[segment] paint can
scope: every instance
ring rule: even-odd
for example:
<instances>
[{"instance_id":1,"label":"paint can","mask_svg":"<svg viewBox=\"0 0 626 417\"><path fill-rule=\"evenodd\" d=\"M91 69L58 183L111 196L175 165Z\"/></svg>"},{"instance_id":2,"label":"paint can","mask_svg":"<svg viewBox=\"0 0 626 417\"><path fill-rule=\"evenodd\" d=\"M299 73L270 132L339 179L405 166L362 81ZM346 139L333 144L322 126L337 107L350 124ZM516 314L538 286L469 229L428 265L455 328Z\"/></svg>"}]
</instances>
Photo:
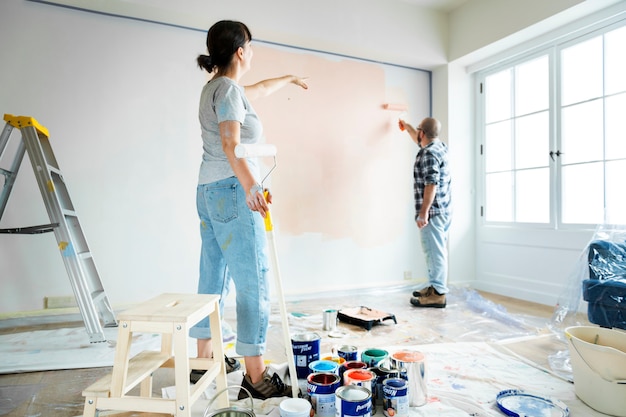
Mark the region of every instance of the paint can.
<instances>
[{"instance_id":1,"label":"paint can","mask_svg":"<svg viewBox=\"0 0 626 417\"><path fill-rule=\"evenodd\" d=\"M347 361L346 362L350 361L354 361L358 360L358 350L356 346L348 345L344 345L337 349L337 355L343 358Z\"/></svg>"},{"instance_id":2,"label":"paint can","mask_svg":"<svg viewBox=\"0 0 626 417\"><path fill-rule=\"evenodd\" d=\"M336 397L335 406L336 412L335 417L371 417L372 409L371 392L365 387L353 385L347 385L338 388L335 393Z\"/></svg>"},{"instance_id":3,"label":"paint can","mask_svg":"<svg viewBox=\"0 0 626 417\"><path fill-rule=\"evenodd\" d=\"M307 400L300 398L290 398L280 401L279 408L280 417L310 417L311 413L311 404Z\"/></svg>"},{"instance_id":4,"label":"paint can","mask_svg":"<svg viewBox=\"0 0 626 417\"><path fill-rule=\"evenodd\" d=\"M382 404L383 412L386 417L399 417L408 416L409 412L409 407L408 386L407 381L401 378L388 378L383 381L383 386L382 390L383 394L383 400Z\"/></svg>"},{"instance_id":5,"label":"paint can","mask_svg":"<svg viewBox=\"0 0 626 417\"><path fill-rule=\"evenodd\" d=\"M310 363L309 366L310 373L331 373L338 374L339 364L331 360L317 360Z\"/></svg>"},{"instance_id":6,"label":"paint can","mask_svg":"<svg viewBox=\"0 0 626 417\"><path fill-rule=\"evenodd\" d=\"M423 353L416 351L403 350L394 353L391 357L391 363L393 368L397 369L400 373L400 377L407 380L410 407L423 406L427 401L426 373L425 362L425 358Z\"/></svg>"},{"instance_id":7,"label":"paint can","mask_svg":"<svg viewBox=\"0 0 626 417\"><path fill-rule=\"evenodd\" d=\"M343 376L345 372L351 369L367 369L367 364L361 361L356 360L354 361L348 361L341 365L339 369L339 375L342 379L343 381Z\"/></svg>"},{"instance_id":8,"label":"paint can","mask_svg":"<svg viewBox=\"0 0 626 417\"><path fill-rule=\"evenodd\" d=\"M373 394L376 387L376 379L377 377L375 373L368 369L352 369L345 372L343 376L344 386L351 385L361 386L368 389L371 395L372 407L371 414L375 414L376 411L375 406L375 397Z\"/></svg>"},{"instance_id":9,"label":"paint can","mask_svg":"<svg viewBox=\"0 0 626 417\"><path fill-rule=\"evenodd\" d=\"M383 397L383 383L385 379L392 378L400 378L400 372L396 369L392 369L382 366L374 367L368 369L376 375L375 386L372 391L372 395L376 404L381 404Z\"/></svg>"},{"instance_id":10,"label":"paint can","mask_svg":"<svg viewBox=\"0 0 626 417\"><path fill-rule=\"evenodd\" d=\"M338 315L338 311L335 309L328 309L323 311L323 330L332 331L336 330L337 326Z\"/></svg>"},{"instance_id":11,"label":"paint can","mask_svg":"<svg viewBox=\"0 0 626 417\"><path fill-rule=\"evenodd\" d=\"M304 380L310 372L309 365L312 362L320 359L320 350L321 338L317 333L310 332L312 333L305 333L297 334L292 337L292 346L296 368L297 377Z\"/></svg>"},{"instance_id":12,"label":"paint can","mask_svg":"<svg viewBox=\"0 0 626 417\"><path fill-rule=\"evenodd\" d=\"M347 361L343 358L338 356L327 356L320 358L323 360L327 360L332 361L338 364L339 368L340 367Z\"/></svg>"},{"instance_id":13,"label":"paint can","mask_svg":"<svg viewBox=\"0 0 626 417\"><path fill-rule=\"evenodd\" d=\"M313 410L318 417L335 417L335 392L341 385L341 381L338 375L330 373L312 373L307 378L307 391L311 404Z\"/></svg>"},{"instance_id":14,"label":"paint can","mask_svg":"<svg viewBox=\"0 0 626 417\"><path fill-rule=\"evenodd\" d=\"M366 363L369 367L373 367L381 365L385 365L388 358L389 354L386 350L375 348L371 348L364 350L361 354L361 360Z\"/></svg>"}]
</instances>

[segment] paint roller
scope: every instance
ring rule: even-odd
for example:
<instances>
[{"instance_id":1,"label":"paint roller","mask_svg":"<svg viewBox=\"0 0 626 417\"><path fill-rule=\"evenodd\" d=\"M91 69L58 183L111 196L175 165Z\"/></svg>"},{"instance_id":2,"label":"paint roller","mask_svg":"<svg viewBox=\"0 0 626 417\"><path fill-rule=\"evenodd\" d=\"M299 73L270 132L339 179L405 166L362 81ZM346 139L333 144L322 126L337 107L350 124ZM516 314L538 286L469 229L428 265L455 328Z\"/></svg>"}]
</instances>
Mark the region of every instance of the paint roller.
<instances>
[{"instance_id":1,"label":"paint roller","mask_svg":"<svg viewBox=\"0 0 626 417\"><path fill-rule=\"evenodd\" d=\"M284 337L284 341L292 389L292 394L293 398L298 398L299 391L299 387L289 329L288 317L284 297L276 247L272 219L269 211L267 210L265 220L265 228L270 249L271 260L275 278L282 324L282 332ZM276 166L276 156L277 150L275 145L269 144L238 144L235 148L235 154L236 158L265 157L270 156L274 157L274 165L265 177L261 183L266 179ZM263 194L267 199L267 190Z\"/></svg>"},{"instance_id":2,"label":"paint roller","mask_svg":"<svg viewBox=\"0 0 626 417\"><path fill-rule=\"evenodd\" d=\"M277 149L275 145L269 144L239 144L235 146L234 151L236 158L242 159L241 158L264 157L272 156L274 159L274 164L272 167L261 181L261 186L263 186L263 183L271 173L276 167L276 157Z\"/></svg>"},{"instance_id":3,"label":"paint roller","mask_svg":"<svg viewBox=\"0 0 626 417\"><path fill-rule=\"evenodd\" d=\"M408 106L404 104L398 104L386 103L382 105L383 109L391 111L396 111L401 113L398 116L398 120L402 120L406 117L408 109ZM401 130L405 130L403 129L401 127Z\"/></svg>"}]
</instances>

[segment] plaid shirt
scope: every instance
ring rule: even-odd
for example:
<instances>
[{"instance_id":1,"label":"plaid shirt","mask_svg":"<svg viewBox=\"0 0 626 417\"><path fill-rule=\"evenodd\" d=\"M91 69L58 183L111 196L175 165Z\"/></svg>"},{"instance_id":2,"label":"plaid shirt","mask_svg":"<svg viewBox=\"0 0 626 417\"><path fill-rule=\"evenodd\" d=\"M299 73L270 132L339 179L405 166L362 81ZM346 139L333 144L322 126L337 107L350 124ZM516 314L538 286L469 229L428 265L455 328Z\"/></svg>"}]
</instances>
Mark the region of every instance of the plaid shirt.
<instances>
[{"instance_id":1,"label":"plaid shirt","mask_svg":"<svg viewBox=\"0 0 626 417\"><path fill-rule=\"evenodd\" d=\"M441 213L451 214L451 179L448 161L448 148L440 139L436 139L424 148L421 148L416 157L414 168L414 187L415 207L416 211L415 218L417 220L423 202L424 190L426 184L437 184L435 198L429 210L429 218Z\"/></svg>"}]
</instances>

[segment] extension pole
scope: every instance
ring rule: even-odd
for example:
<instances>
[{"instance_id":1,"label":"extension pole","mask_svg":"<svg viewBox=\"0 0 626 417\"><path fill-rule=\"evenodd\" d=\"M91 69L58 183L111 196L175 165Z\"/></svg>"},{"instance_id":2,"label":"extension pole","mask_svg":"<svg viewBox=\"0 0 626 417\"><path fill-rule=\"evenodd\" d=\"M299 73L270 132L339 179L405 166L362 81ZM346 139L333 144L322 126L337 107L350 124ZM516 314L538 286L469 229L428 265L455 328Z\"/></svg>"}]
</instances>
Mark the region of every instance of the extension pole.
<instances>
[{"instance_id":1,"label":"extension pole","mask_svg":"<svg viewBox=\"0 0 626 417\"><path fill-rule=\"evenodd\" d=\"M291 379L292 393L293 398L298 398L299 387L298 382L293 351L290 338L288 318L282 287L282 283L280 273L274 235L272 219L269 211L267 210L265 220L265 227L271 254L271 259L278 295L278 299L282 323L282 331L284 338L285 349L288 362L290 379ZM265 198L267 198L267 191L264 191Z\"/></svg>"},{"instance_id":2,"label":"extension pole","mask_svg":"<svg viewBox=\"0 0 626 417\"><path fill-rule=\"evenodd\" d=\"M266 233L271 254L270 255L275 279L282 324L282 331L284 339L285 351L287 358L292 389L292 394L293 398L298 398L299 388L294 355L290 337L288 316L285 303L278 259L275 242L272 219L268 209L264 220ZM276 159L275 157L277 150L275 146L270 144L238 144L235 148L235 156L238 158L261 157L274 156L274 165L265 178L269 175L276 166ZM267 201L268 192L264 190L264 196Z\"/></svg>"}]
</instances>

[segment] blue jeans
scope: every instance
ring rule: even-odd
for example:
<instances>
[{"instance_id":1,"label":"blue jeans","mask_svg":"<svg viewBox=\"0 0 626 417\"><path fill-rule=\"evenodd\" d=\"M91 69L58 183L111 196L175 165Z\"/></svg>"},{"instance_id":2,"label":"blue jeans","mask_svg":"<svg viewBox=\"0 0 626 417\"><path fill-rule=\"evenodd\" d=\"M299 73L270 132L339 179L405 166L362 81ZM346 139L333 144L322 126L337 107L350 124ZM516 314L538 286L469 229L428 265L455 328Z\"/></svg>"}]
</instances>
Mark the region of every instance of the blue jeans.
<instances>
[{"instance_id":1,"label":"blue jeans","mask_svg":"<svg viewBox=\"0 0 626 417\"><path fill-rule=\"evenodd\" d=\"M448 272L448 253L447 249L448 231L451 221L450 214L438 214L429 218L429 222L424 228L420 229L420 233L422 246L426 259L428 271L428 284L424 287L433 286L438 293L443 294L448 292L447 282Z\"/></svg>"},{"instance_id":2,"label":"blue jeans","mask_svg":"<svg viewBox=\"0 0 626 417\"><path fill-rule=\"evenodd\" d=\"M224 303L232 279L236 289L237 338L235 347L238 354L245 356L257 356L265 352L270 309L268 278L269 263L264 222L260 214L249 209L246 203L245 192L235 176L208 184L202 184L197 187L197 209L200 220L200 231L202 241L198 293L207 294L220 294L220 313L223 313ZM199 339L209 339L211 335L208 318L206 318L190 329L190 336Z\"/></svg>"}]
</instances>

